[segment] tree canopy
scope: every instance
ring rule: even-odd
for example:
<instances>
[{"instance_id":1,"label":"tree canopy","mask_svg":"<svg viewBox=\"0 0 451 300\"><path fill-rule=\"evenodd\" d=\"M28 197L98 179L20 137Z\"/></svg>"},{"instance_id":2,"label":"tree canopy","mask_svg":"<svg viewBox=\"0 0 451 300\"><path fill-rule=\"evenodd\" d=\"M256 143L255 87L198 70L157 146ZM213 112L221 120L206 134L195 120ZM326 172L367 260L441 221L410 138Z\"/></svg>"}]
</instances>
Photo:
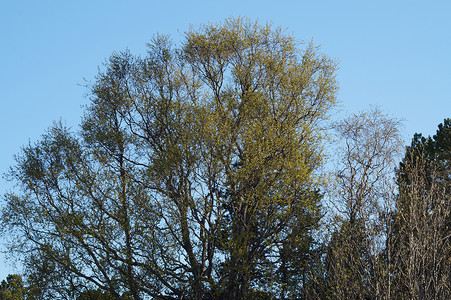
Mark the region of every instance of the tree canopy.
<instances>
[{"instance_id":1,"label":"tree canopy","mask_svg":"<svg viewBox=\"0 0 451 300\"><path fill-rule=\"evenodd\" d=\"M400 266L394 273L394 278L398 280L396 292L398 297L403 297L435 299L449 298L451 294L451 236L450 168L451 142L451 119L445 119L443 123L439 125L436 135L426 138L419 134L415 134L409 147L407 147L405 156L401 162L397 175L397 180L399 191L397 205L393 219L396 247L393 254L400 262Z\"/></svg>"},{"instance_id":2,"label":"tree canopy","mask_svg":"<svg viewBox=\"0 0 451 300\"><path fill-rule=\"evenodd\" d=\"M20 275L16 274L11 274L7 276L6 280L3 280L0 285L0 300L22 300L24 296L24 288L22 278Z\"/></svg>"},{"instance_id":3,"label":"tree canopy","mask_svg":"<svg viewBox=\"0 0 451 300\"><path fill-rule=\"evenodd\" d=\"M337 101L336 63L311 43L301 43L281 29L242 18L230 18L221 23L204 25L185 32L183 40L176 45L168 36L157 35L149 42L146 55L141 56L125 51L112 54L90 86L90 104L85 107L80 127L74 130L57 121L37 142L24 146L8 176L17 186L12 192L5 194L1 215L2 230L10 239L10 251L22 260L24 280L18 275L10 275L1 284L1 299L406 299L447 299L451 297L451 224L450 189L451 121L447 118L433 137L414 136L411 146L403 150L399 121L376 108L354 114L332 123L328 119ZM335 150L329 158L326 154L326 144ZM405 155L397 168L399 157L405 150Z\"/></svg>"},{"instance_id":4,"label":"tree canopy","mask_svg":"<svg viewBox=\"0 0 451 300\"><path fill-rule=\"evenodd\" d=\"M20 185L21 191L6 195L7 205L3 211L3 224L15 234L13 248L24 253L29 280L41 298L75 296L87 291L100 289L117 298L127 295L134 299L149 296L162 299L207 298L247 299L269 295L295 298L300 285L298 281L302 267L295 261L309 253L320 214L319 178L315 173L322 163L322 122L336 101L335 62L322 54L311 43L303 47L281 29L243 19L229 19L218 25L209 24L186 32L184 41L175 46L168 37L159 35L149 43L146 57L135 56L128 51L112 54L92 86L91 104L87 107L79 132L73 132L60 123L56 124L36 143L24 147L10 176Z\"/></svg>"}]
</instances>

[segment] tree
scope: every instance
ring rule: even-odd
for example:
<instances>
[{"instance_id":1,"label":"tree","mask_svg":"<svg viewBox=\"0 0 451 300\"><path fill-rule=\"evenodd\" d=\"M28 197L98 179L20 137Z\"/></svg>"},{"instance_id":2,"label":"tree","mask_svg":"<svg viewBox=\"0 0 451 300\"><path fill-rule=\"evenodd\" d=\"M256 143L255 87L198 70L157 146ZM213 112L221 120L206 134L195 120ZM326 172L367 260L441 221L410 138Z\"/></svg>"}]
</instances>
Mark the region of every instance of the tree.
<instances>
[{"instance_id":1,"label":"tree","mask_svg":"<svg viewBox=\"0 0 451 300\"><path fill-rule=\"evenodd\" d=\"M16 274L11 274L7 276L6 281L4 279L1 283L0 288L0 299L3 300L23 300L24 298L24 289L23 285L22 278L20 275Z\"/></svg>"},{"instance_id":2,"label":"tree","mask_svg":"<svg viewBox=\"0 0 451 300\"><path fill-rule=\"evenodd\" d=\"M242 299L276 296L294 298L299 285L296 280L304 252L311 250L313 230L318 226L321 195L318 190L320 179L315 173L322 164L322 122L336 101L335 63L310 44L300 51L294 38L269 25L263 26L245 19L228 19L223 24L203 26L185 33L185 40L178 48L166 37L157 35L149 45L148 55L142 59L127 52L112 55L92 88L92 102L86 111L79 135L59 124L53 126L40 142L24 148L10 177L23 187L19 192L6 195L7 204L3 210L3 225L15 233L12 247L24 253L30 274L58 275L54 284L46 287L63 295L80 295L89 290L100 290L118 299L124 293L137 300L146 295L161 299L202 298Z\"/></svg>"},{"instance_id":3,"label":"tree","mask_svg":"<svg viewBox=\"0 0 451 300\"><path fill-rule=\"evenodd\" d=\"M402 149L402 142L399 131L400 122L386 115L376 108L353 115L336 123L335 128L339 142L337 154L338 162L334 177L336 184L332 198L333 203L337 212L334 217L336 224L329 245L326 256L326 270L328 294L333 298L342 299L362 299L369 298L373 299L390 298L389 270L392 263L392 259L382 254L386 247L391 247L387 242L391 234L391 228L387 218L393 207L393 198L395 183L393 179L396 160Z\"/></svg>"},{"instance_id":4,"label":"tree","mask_svg":"<svg viewBox=\"0 0 451 300\"><path fill-rule=\"evenodd\" d=\"M80 300L109 300L113 299L122 300L130 300L133 298L129 295L125 294L118 298L114 297L110 293L106 292L102 292L101 290L88 290L83 292L75 299Z\"/></svg>"},{"instance_id":5,"label":"tree","mask_svg":"<svg viewBox=\"0 0 451 300\"><path fill-rule=\"evenodd\" d=\"M396 208L393 219L396 246L393 250L393 255L399 262L399 267L392 273L397 283L397 296L415 299L445 299L451 297L451 249L450 180L449 158L451 154L451 139L450 120L446 119L439 127L437 134L432 137L425 138L420 134L415 134L410 147L406 148L406 153L400 165L397 176L399 191Z\"/></svg>"}]
</instances>

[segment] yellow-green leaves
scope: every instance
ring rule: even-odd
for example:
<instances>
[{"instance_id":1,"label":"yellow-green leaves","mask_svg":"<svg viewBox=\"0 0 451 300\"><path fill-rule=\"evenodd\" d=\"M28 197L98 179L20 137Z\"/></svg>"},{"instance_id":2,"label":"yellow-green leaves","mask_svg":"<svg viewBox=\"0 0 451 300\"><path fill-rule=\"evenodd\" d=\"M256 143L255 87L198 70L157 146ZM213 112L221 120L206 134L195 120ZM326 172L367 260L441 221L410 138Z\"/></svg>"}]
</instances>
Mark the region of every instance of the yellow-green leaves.
<instances>
[{"instance_id":1,"label":"yellow-green leaves","mask_svg":"<svg viewBox=\"0 0 451 300\"><path fill-rule=\"evenodd\" d=\"M188 31L180 47L164 36L157 36L150 42L147 57L136 57L129 52L114 54L98 77L92 89L92 102L86 110L79 135L53 132L39 147L32 147L24 152L17 178L28 195L11 196L7 221L29 242L23 249L29 249L35 257L52 262L61 274L61 287L78 282L77 291L101 289L116 297L122 294L160 298L170 297L201 299L213 295L217 298L246 299L264 292L279 298L278 287L294 284L293 274L300 270L291 258L306 255L312 241L312 230L318 226L320 198L315 172L322 163L322 140L320 124L336 101L335 63L319 53L313 45L301 46L281 29L240 18L230 18L217 25L212 24ZM18 204L38 212L32 222L24 222L28 214ZM39 189L27 184L27 176L39 183ZM259 283L271 283L275 290L270 291ZM35 271L39 264L30 264ZM282 274L274 274L280 268Z\"/></svg>"}]
</instances>

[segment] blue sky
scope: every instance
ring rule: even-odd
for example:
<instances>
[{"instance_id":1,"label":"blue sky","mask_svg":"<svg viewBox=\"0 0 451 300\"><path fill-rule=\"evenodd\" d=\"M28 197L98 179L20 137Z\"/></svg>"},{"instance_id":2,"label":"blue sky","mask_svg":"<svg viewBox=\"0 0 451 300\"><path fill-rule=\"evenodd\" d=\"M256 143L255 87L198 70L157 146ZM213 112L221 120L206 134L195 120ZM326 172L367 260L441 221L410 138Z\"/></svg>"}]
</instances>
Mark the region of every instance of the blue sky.
<instances>
[{"instance_id":1,"label":"blue sky","mask_svg":"<svg viewBox=\"0 0 451 300\"><path fill-rule=\"evenodd\" d=\"M337 77L340 83L339 97L344 111L355 112L377 104L389 115L404 120L403 136L407 144L414 133L434 134L438 124L451 115L451 1L385 1L320 1L235 1L173 1L169 0L137 1L106 1L102 0L92 1L2 1L0 5L0 99L2 114L0 121L1 158L0 173L5 173L14 162L13 157L29 141L36 141L55 120L61 119L76 129L83 111L81 107L89 102L86 96L85 79L92 82L97 72L97 68L112 52L128 49L137 54L145 54L145 45L155 33L170 34L175 41L182 39L183 33L189 26L220 21L231 16L244 16L264 23L270 21L285 28L299 40L311 41L322 47L322 52L340 62ZM4 255L0 254L0 281L9 273L21 271L9 265ZM12 187L0 178L0 195Z\"/></svg>"}]
</instances>

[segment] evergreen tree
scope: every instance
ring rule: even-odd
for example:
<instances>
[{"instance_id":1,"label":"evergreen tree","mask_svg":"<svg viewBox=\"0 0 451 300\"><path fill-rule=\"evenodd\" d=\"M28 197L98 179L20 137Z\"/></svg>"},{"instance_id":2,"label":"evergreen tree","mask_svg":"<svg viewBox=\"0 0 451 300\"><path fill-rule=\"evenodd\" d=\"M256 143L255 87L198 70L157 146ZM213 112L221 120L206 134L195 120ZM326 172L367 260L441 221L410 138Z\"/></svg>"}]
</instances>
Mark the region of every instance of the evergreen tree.
<instances>
[{"instance_id":1,"label":"evergreen tree","mask_svg":"<svg viewBox=\"0 0 451 300\"><path fill-rule=\"evenodd\" d=\"M433 137L423 138L420 133L415 135L410 146L406 150L406 154L400 165L397 176L399 191L396 208L393 219L395 232L393 239L394 243L392 256L399 262L398 267L393 273L397 296L415 299L445 299L451 297L451 230L450 175L449 160L451 153L451 140L450 119L446 119Z\"/></svg>"},{"instance_id":2,"label":"evergreen tree","mask_svg":"<svg viewBox=\"0 0 451 300\"><path fill-rule=\"evenodd\" d=\"M3 300L23 300L24 298L24 288L21 276L16 274L11 274L7 276L6 280L3 280L0 285L0 299Z\"/></svg>"}]
</instances>

